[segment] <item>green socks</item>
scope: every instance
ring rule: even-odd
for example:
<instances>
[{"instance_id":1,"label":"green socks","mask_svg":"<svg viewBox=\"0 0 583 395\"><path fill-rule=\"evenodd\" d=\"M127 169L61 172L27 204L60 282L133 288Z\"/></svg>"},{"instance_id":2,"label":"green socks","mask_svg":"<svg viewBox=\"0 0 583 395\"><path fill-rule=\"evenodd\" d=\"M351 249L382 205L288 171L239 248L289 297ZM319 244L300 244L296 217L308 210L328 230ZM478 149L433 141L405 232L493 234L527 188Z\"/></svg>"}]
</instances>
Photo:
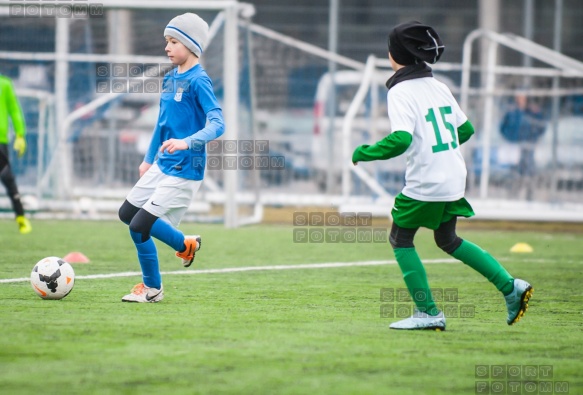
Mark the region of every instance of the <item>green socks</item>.
<instances>
[{"instance_id":1,"label":"green socks","mask_svg":"<svg viewBox=\"0 0 583 395\"><path fill-rule=\"evenodd\" d=\"M511 293L514 287L514 279L495 258L492 257L489 253L478 246L464 239L462 243L451 255L480 273L496 286L497 289L505 295Z\"/></svg>"},{"instance_id":2,"label":"green socks","mask_svg":"<svg viewBox=\"0 0 583 395\"><path fill-rule=\"evenodd\" d=\"M439 312L432 297L431 291L429 287L425 270L415 248L398 248L394 250L396 259L403 274L404 280L411 296L418 310L426 313L430 315L437 315Z\"/></svg>"},{"instance_id":3,"label":"green socks","mask_svg":"<svg viewBox=\"0 0 583 395\"><path fill-rule=\"evenodd\" d=\"M438 315L439 311L433 299L429 286L425 270L415 248L398 248L394 249L395 256L403 275L404 280L411 296L418 310L426 313L430 315ZM494 284L499 291L506 295L510 294L513 290L514 286L514 279L496 259L492 257L489 253L478 246L464 239L463 243L450 255L466 264L481 274Z\"/></svg>"}]
</instances>

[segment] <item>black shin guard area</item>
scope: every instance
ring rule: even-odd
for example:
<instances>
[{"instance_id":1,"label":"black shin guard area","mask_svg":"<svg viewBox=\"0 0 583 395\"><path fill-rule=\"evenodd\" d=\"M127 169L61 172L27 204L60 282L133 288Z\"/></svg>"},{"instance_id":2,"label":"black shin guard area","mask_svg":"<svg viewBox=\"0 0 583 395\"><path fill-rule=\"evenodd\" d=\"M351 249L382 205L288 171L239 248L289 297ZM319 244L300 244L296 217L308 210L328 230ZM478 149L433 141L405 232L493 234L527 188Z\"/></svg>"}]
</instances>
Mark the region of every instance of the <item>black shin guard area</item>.
<instances>
[{"instance_id":1,"label":"black shin guard area","mask_svg":"<svg viewBox=\"0 0 583 395\"><path fill-rule=\"evenodd\" d=\"M397 225L393 223L390 234L389 241L393 249L400 248L413 248L414 246L413 241L418 228L410 229L412 228L402 228Z\"/></svg>"},{"instance_id":2,"label":"black shin guard area","mask_svg":"<svg viewBox=\"0 0 583 395\"><path fill-rule=\"evenodd\" d=\"M8 158L5 153L1 150L0 151L0 173L9 163Z\"/></svg>"},{"instance_id":3,"label":"black shin guard area","mask_svg":"<svg viewBox=\"0 0 583 395\"><path fill-rule=\"evenodd\" d=\"M17 216L22 216L25 214L21 199L16 182L16 180L10 166L5 166L0 173L0 179L2 183L5 187L10 200L14 211Z\"/></svg>"},{"instance_id":4,"label":"black shin guard area","mask_svg":"<svg viewBox=\"0 0 583 395\"><path fill-rule=\"evenodd\" d=\"M150 236L151 229L154 223L158 218L150 213L143 209L140 209L130 222L129 227L130 231L141 235L141 241L142 243L148 240Z\"/></svg>"},{"instance_id":5,"label":"black shin guard area","mask_svg":"<svg viewBox=\"0 0 583 395\"><path fill-rule=\"evenodd\" d=\"M140 208L133 205L126 200L125 200L121 207L120 208L118 214L121 221L128 225L129 225L132 220L137 213L140 209Z\"/></svg>"},{"instance_id":6,"label":"black shin guard area","mask_svg":"<svg viewBox=\"0 0 583 395\"><path fill-rule=\"evenodd\" d=\"M438 247L448 254L451 255L461 244L463 240L457 236L456 232L456 228L457 218L455 217L449 221L442 223L439 228L434 231L434 239Z\"/></svg>"}]
</instances>

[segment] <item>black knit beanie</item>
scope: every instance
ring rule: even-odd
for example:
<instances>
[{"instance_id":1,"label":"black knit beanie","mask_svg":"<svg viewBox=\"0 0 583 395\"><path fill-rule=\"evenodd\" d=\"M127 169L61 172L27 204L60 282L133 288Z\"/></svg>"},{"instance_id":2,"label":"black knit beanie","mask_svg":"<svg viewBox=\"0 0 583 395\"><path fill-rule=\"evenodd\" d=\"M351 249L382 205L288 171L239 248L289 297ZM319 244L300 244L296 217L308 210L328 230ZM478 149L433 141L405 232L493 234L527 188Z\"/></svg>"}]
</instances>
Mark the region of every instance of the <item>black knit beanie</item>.
<instances>
[{"instance_id":1,"label":"black knit beanie","mask_svg":"<svg viewBox=\"0 0 583 395\"><path fill-rule=\"evenodd\" d=\"M444 50L444 46L438 34L432 27L423 24L417 21L411 21L397 25L390 33L388 43L389 51L394 61L399 64L404 65L416 64L420 61L424 61L432 64L437 62L441 56Z\"/></svg>"}]
</instances>

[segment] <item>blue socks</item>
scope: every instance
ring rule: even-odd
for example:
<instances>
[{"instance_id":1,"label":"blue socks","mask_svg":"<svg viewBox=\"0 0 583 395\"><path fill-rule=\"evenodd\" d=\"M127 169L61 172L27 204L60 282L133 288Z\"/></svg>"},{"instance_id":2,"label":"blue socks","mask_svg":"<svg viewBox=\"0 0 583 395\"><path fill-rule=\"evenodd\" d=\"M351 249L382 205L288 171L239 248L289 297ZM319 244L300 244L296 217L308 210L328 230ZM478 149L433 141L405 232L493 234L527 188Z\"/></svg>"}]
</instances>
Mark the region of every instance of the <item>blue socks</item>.
<instances>
[{"instance_id":1,"label":"blue socks","mask_svg":"<svg viewBox=\"0 0 583 395\"><path fill-rule=\"evenodd\" d=\"M144 284L148 287L160 289L162 280L159 268L157 249L153 239L150 237L144 242L142 242L142 233L135 232L130 229L130 234L137 250L138 259L142 270ZM150 234L157 239L168 245L176 251L182 251L185 249L184 240L184 236L182 232L175 228L165 220L159 218L153 223Z\"/></svg>"},{"instance_id":2,"label":"blue socks","mask_svg":"<svg viewBox=\"0 0 583 395\"><path fill-rule=\"evenodd\" d=\"M182 232L175 228L168 222L160 218L158 218L152 226L150 233L152 236L168 245L176 251L180 252L185 250L184 240L184 236Z\"/></svg>"},{"instance_id":3,"label":"blue socks","mask_svg":"<svg viewBox=\"0 0 583 395\"><path fill-rule=\"evenodd\" d=\"M143 282L147 287L160 289L162 283L157 254L157 249L153 240L151 237L144 242L141 242L142 235L139 233L130 231L130 234L136 246L138 258L143 274Z\"/></svg>"}]
</instances>

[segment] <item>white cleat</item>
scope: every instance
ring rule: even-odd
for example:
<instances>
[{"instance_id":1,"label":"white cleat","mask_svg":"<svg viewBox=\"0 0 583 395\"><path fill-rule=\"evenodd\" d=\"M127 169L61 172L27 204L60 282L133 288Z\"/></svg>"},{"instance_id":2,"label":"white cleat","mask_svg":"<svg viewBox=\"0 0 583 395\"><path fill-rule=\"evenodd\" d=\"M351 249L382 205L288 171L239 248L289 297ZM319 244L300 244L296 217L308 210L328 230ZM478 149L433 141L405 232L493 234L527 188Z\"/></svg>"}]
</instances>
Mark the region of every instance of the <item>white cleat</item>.
<instances>
[{"instance_id":1,"label":"white cleat","mask_svg":"<svg viewBox=\"0 0 583 395\"><path fill-rule=\"evenodd\" d=\"M415 310L413 316L403 320L390 324L390 329L407 330L426 330L445 331L446 327L446 318L441 310L438 315L434 316L429 315L416 309Z\"/></svg>"},{"instance_id":2,"label":"white cleat","mask_svg":"<svg viewBox=\"0 0 583 395\"><path fill-rule=\"evenodd\" d=\"M514 288L512 292L505 297L508 312L507 323L508 325L512 325L520 320L528 308L528 303L533 294L534 290L532 286L526 281L519 279L514 279Z\"/></svg>"},{"instance_id":3,"label":"white cleat","mask_svg":"<svg viewBox=\"0 0 583 395\"><path fill-rule=\"evenodd\" d=\"M164 298L163 287L159 289L155 288L146 287L143 283L139 283L133 287L132 292L122 298L122 302L150 303L159 302Z\"/></svg>"}]
</instances>

